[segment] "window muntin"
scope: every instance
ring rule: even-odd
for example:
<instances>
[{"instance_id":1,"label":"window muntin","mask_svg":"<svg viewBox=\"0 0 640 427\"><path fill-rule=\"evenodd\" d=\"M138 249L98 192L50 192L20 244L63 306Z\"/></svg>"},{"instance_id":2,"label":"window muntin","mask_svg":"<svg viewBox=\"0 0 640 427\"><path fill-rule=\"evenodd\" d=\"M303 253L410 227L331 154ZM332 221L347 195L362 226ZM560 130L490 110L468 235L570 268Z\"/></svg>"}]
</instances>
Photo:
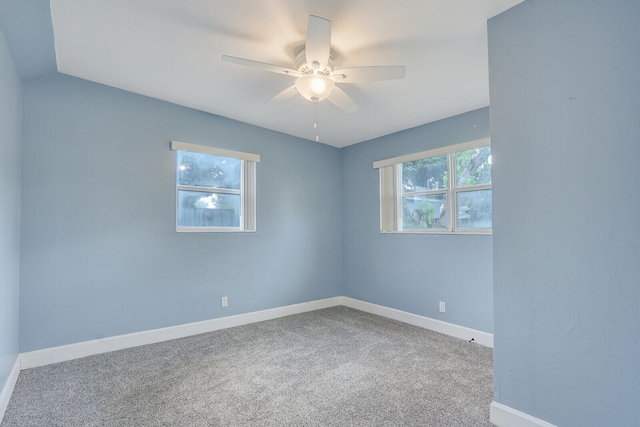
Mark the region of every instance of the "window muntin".
<instances>
[{"instance_id":1,"label":"window muntin","mask_svg":"<svg viewBox=\"0 0 640 427\"><path fill-rule=\"evenodd\" d=\"M176 230L181 232L190 231L255 231L255 164L260 158L256 155L173 141L172 148L176 153Z\"/></svg>"},{"instance_id":2,"label":"window muntin","mask_svg":"<svg viewBox=\"0 0 640 427\"><path fill-rule=\"evenodd\" d=\"M492 228L492 201L491 178L491 146L482 146L458 152L452 154L455 162L456 184L454 191L456 195L456 216L455 227L460 230L470 230L475 229L479 230Z\"/></svg>"},{"instance_id":3,"label":"window muntin","mask_svg":"<svg viewBox=\"0 0 640 427\"><path fill-rule=\"evenodd\" d=\"M452 233L491 233L492 229L491 150L488 138L481 140L375 162L373 167L380 168L381 232ZM390 217L395 213L397 218Z\"/></svg>"}]
</instances>

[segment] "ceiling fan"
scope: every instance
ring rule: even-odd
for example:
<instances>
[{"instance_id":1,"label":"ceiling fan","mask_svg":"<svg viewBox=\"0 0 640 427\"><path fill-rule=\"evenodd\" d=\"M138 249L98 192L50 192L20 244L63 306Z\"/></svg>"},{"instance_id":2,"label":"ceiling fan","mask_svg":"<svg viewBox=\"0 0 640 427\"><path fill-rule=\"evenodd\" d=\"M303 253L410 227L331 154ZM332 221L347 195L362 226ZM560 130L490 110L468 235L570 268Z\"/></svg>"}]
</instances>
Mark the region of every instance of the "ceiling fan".
<instances>
[{"instance_id":1,"label":"ceiling fan","mask_svg":"<svg viewBox=\"0 0 640 427\"><path fill-rule=\"evenodd\" d=\"M334 55L331 49L331 21L311 14L308 23L306 43L298 53L295 60L295 69L288 68L272 64L226 55L221 56L223 61L276 73L282 74L296 78L295 84L287 88L267 101L272 102L286 100L298 94L315 103L326 99L340 109L348 113L358 111L358 105L335 83L360 83L400 79L405 78L405 66L368 66L339 69L334 69L333 65Z\"/></svg>"}]
</instances>

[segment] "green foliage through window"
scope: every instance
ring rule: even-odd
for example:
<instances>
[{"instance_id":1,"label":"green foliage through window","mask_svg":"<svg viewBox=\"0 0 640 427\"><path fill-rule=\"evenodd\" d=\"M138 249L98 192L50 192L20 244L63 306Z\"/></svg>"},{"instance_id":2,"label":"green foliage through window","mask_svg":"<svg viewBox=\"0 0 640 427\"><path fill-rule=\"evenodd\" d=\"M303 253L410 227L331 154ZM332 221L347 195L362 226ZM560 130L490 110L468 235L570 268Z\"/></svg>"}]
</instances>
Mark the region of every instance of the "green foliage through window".
<instances>
[{"instance_id":1,"label":"green foliage through window","mask_svg":"<svg viewBox=\"0 0 640 427\"><path fill-rule=\"evenodd\" d=\"M402 230L441 229L490 229L492 225L491 155L491 146L482 146L448 154L422 158L401 163L401 193L400 197L402 216ZM455 183L449 183L451 175L455 175ZM454 211L454 217L449 219L448 215L450 210ZM455 164L455 173L449 170Z\"/></svg>"},{"instance_id":2,"label":"green foliage through window","mask_svg":"<svg viewBox=\"0 0 640 427\"><path fill-rule=\"evenodd\" d=\"M459 187L482 184L491 184L491 165L490 161L491 151L491 147L481 147L461 152L455 153L456 163L456 168L457 186Z\"/></svg>"},{"instance_id":3,"label":"green foliage through window","mask_svg":"<svg viewBox=\"0 0 640 427\"><path fill-rule=\"evenodd\" d=\"M416 160L404 163L402 171L403 193L446 188L448 184L447 175L448 166L447 165L447 155Z\"/></svg>"}]
</instances>

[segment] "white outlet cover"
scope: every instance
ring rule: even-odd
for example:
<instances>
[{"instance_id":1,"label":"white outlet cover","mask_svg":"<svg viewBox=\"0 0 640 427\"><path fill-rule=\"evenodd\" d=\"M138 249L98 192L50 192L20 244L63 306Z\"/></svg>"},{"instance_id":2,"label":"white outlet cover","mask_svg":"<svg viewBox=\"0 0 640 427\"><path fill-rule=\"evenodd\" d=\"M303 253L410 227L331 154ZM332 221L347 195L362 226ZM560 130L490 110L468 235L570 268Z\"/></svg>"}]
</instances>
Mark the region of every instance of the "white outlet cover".
<instances>
[{"instance_id":1,"label":"white outlet cover","mask_svg":"<svg viewBox=\"0 0 640 427\"><path fill-rule=\"evenodd\" d=\"M441 312L445 312L445 302L441 301L439 303L439 311Z\"/></svg>"}]
</instances>

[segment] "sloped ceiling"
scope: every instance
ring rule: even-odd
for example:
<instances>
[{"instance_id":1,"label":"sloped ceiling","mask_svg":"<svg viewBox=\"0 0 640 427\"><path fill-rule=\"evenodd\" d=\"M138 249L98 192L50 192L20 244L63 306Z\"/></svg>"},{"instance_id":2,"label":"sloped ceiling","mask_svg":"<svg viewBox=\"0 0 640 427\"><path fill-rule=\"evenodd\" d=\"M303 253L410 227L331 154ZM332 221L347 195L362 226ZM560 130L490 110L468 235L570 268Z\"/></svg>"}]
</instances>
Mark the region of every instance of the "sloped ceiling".
<instances>
[{"instance_id":1,"label":"sloped ceiling","mask_svg":"<svg viewBox=\"0 0 640 427\"><path fill-rule=\"evenodd\" d=\"M50 5L57 69L63 73L311 140L318 136L322 143L342 147L486 106L489 102L486 20L522 1L518 0L326 0L215 1L203 0L51 0ZM375 65L406 65L406 79L340 86L360 106L358 111L348 114L325 101L315 105L299 96L280 103L265 103L269 98L294 83L294 78L222 62L221 55L226 54L293 68L295 55L305 42L308 17L312 14L332 21L332 40L336 68Z\"/></svg>"}]
</instances>

